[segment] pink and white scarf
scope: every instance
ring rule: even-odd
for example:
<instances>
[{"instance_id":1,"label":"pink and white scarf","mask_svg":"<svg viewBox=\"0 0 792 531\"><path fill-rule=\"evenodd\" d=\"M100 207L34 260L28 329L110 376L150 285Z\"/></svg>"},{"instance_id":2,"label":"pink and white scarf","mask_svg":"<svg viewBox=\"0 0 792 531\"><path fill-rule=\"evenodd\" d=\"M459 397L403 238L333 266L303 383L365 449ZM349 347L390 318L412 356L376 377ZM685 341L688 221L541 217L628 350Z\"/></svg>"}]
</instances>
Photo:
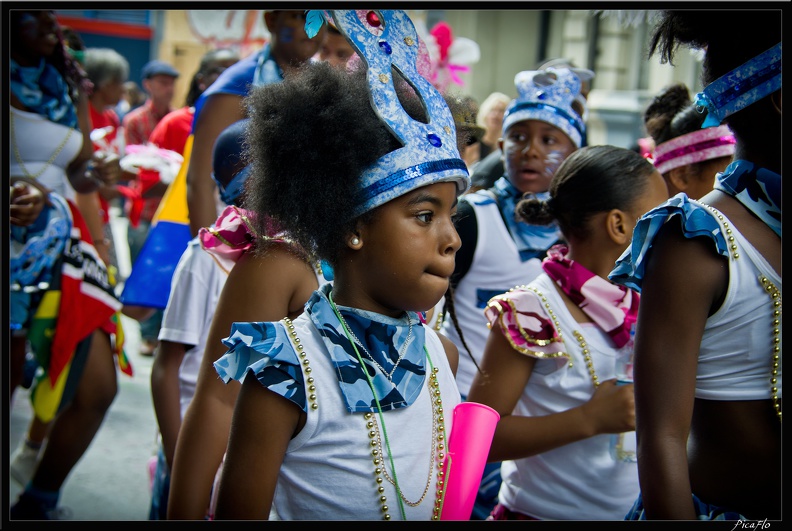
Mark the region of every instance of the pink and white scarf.
<instances>
[{"instance_id":1,"label":"pink and white scarf","mask_svg":"<svg viewBox=\"0 0 792 531\"><path fill-rule=\"evenodd\" d=\"M631 327L636 322L640 297L638 293L627 287L615 284L593 273L579 264L567 258L568 248L562 243L551 248L542 264L543 269L547 274L581 309L589 317L612 338L617 347L622 347L629 341Z\"/></svg>"}]
</instances>

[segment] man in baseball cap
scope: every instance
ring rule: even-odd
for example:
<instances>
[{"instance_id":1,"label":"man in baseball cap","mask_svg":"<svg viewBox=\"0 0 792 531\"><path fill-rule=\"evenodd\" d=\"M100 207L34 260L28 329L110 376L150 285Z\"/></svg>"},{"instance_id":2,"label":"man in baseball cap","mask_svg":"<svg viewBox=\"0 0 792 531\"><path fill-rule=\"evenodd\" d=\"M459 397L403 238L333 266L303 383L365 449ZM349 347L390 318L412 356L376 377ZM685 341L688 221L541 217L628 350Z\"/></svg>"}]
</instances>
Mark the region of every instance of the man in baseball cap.
<instances>
[{"instance_id":1,"label":"man in baseball cap","mask_svg":"<svg viewBox=\"0 0 792 531\"><path fill-rule=\"evenodd\" d=\"M165 61L157 60L152 60L144 65L141 72L143 80L148 79L158 75L162 75L174 78L174 79L179 76L179 72L171 65Z\"/></svg>"}]
</instances>

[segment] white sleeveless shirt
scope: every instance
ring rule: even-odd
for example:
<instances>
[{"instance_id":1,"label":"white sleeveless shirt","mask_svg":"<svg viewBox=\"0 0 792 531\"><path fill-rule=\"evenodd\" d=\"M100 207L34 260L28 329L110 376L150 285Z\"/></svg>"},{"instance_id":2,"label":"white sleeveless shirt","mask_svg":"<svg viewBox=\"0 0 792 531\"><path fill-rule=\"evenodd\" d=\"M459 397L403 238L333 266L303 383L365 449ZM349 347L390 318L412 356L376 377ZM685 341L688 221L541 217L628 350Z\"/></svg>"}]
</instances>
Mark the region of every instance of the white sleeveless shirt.
<instances>
[{"instance_id":1,"label":"white sleeveless shirt","mask_svg":"<svg viewBox=\"0 0 792 531\"><path fill-rule=\"evenodd\" d=\"M324 341L307 314L303 314L293 321L315 380L317 409L308 408L306 424L301 431L289 444L280 472L273 503L273 511L281 520L381 520L383 516L375 479L371 441L363 413L348 413L340 390L336 370L325 350ZM400 488L412 503L422 498L430 472L431 480L421 503L415 508L404 503L407 520L431 520L435 502L437 475L437 465L430 462L432 446L436 443L432 434L433 396L426 384L412 406L384 412L385 426ZM426 327L426 346L434 366L439 368L438 377L445 416L446 440L451 433L453 408L460 402L460 396L442 344L434 331ZM386 479L382 484L392 520L401 520L397 491ZM383 448L385 446L385 435L380 425ZM391 470L387 459L384 466Z\"/></svg>"}]
</instances>

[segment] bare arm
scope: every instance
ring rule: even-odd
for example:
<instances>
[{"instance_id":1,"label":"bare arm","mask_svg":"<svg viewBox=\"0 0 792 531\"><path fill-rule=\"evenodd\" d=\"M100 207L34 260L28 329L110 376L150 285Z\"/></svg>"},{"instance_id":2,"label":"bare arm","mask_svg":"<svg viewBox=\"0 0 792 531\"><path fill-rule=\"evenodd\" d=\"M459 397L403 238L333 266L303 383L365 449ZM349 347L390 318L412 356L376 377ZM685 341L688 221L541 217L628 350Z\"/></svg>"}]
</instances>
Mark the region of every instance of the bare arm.
<instances>
[{"instance_id":1,"label":"bare arm","mask_svg":"<svg viewBox=\"0 0 792 531\"><path fill-rule=\"evenodd\" d=\"M727 281L728 274L725 261L714 254L702 239L685 240L679 230L668 223L656 238L648 261L639 312L635 354L635 380L639 477L646 514L650 519L695 519L688 469L687 444L694 402L697 360L706 319Z\"/></svg>"},{"instance_id":2,"label":"bare arm","mask_svg":"<svg viewBox=\"0 0 792 531\"><path fill-rule=\"evenodd\" d=\"M185 414L177 442L172 472L168 511L168 519L203 519L209 504L212 482L226 450L233 412L240 384L234 381L224 384L219 378L212 364L228 350L220 341L228 335L234 321L276 321L288 315L292 317L298 315L314 289L318 287L314 273L310 266L283 247L275 245L266 256L245 254L231 271L222 292L208 337L206 350L202 359L195 394Z\"/></svg>"},{"instance_id":3,"label":"bare arm","mask_svg":"<svg viewBox=\"0 0 792 531\"><path fill-rule=\"evenodd\" d=\"M216 204L214 194L216 186L211 176L213 147L218 136L225 128L244 117L244 110L241 96L229 94L214 94L209 97L201 110L194 128L193 144L186 177L187 187L187 197L191 235L196 236L200 228L210 226L217 219Z\"/></svg>"},{"instance_id":4,"label":"bare arm","mask_svg":"<svg viewBox=\"0 0 792 531\"><path fill-rule=\"evenodd\" d=\"M88 193L77 193L75 202L89 230L91 239L100 257L108 267L111 263L110 260L109 243L104 236L104 223L100 214L100 205L98 192L94 192Z\"/></svg>"},{"instance_id":5,"label":"bare arm","mask_svg":"<svg viewBox=\"0 0 792 531\"><path fill-rule=\"evenodd\" d=\"M179 368L190 345L163 340L158 344L158 350L154 359L151 372L151 388L153 404L162 440L163 448L168 467L172 469L177 438L181 424L180 386L179 381Z\"/></svg>"},{"instance_id":6,"label":"bare arm","mask_svg":"<svg viewBox=\"0 0 792 531\"><path fill-rule=\"evenodd\" d=\"M475 376L467 400L486 404L498 411L501 417L496 430L488 460L491 462L528 457L602 433L616 433L634 429L634 401L632 395L632 385L616 386L615 380L602 381L591 399L583 405L558 413L536 417L515 416L512 412L530 379L536 359L515 351L504 336L498 324L490 331L481 364L482 373Z\"/></svg>"},{"instance_id":7,"label":"bare arm","mask_svg":"<svg viewBox=\"0 0 792 531\"><path fill-rule=\"evenodd\" d=\"M262 386L252 375L248 375L243 384L234 411L226 458L219 486L217 504L216 519L231 519L268 520L279 472L288 444L298 425L302 411L295 404Z\"/></svg>"}]
</instances>

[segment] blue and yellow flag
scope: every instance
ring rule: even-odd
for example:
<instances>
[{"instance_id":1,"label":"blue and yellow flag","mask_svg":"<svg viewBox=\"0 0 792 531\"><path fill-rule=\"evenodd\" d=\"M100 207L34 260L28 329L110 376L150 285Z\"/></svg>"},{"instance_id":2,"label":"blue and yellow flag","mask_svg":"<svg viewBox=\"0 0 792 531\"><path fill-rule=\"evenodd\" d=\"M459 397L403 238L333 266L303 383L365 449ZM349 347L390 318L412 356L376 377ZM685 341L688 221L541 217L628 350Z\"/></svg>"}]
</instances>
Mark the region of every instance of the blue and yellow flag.
<instances>
[{"instance_id":1,"label":"blue and yellow flag","mask_svg":"<svg viewBox=\"0 0 792 531\"><path fill-rule=\"evenodd\" d=\"M126 305L165 309L169 297L172 277L179 260L192 238L189 225L186 178L193 142L194 128L206 99L213 94L225 93L246 96L257 75L261 78L255 82L261 84L282 81L282 74L271 56L268 45L261 50L236 63L224 71L212 85L201 95L196 103L192 130L184 149L182 165L178 174L168 188L153 219L148 235L127 279L120 300ZM256 73L260 63L262 67L260 74Z\"/></svg>"},{"instance_id":2,"label":"blue and yellow flag","mask_svg":"<svg viewBox=\"0 0 792 531\"><path fill-rule=\"evenodd\" d=\"M168 187L153 218L151 227L141 250L125 283L120 299L126 305L165 309L169 297L172 277L181 255L186 249L191 237L189 222L186 189L186 176L193 139L192 133L186 142L184 152L184 161L177 175Z\"/></svg>"}]
</instances>

